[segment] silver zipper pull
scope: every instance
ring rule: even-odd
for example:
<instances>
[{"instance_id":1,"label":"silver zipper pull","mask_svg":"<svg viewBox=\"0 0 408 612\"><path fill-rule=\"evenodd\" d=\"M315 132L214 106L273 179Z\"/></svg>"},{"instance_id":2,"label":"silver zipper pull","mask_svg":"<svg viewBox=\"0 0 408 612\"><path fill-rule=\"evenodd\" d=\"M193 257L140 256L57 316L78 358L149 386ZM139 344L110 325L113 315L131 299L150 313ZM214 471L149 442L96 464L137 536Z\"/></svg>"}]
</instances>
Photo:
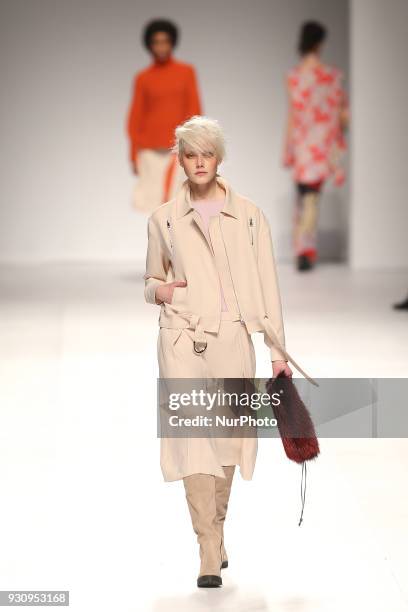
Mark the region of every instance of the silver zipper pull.
<instances>
[{"instance_id":1,"label":"silver zipper pull","mask_svg":"<svg viewBox=\"0 0 408 612\"><path fill-rule=\"evenodd\" d=\"M169 231L170 241L170 246L172 250L173 248L173 247L172 243L170 230L171 226L169 220L167 220L167 227Z\"/></svg>"}]
</instances>

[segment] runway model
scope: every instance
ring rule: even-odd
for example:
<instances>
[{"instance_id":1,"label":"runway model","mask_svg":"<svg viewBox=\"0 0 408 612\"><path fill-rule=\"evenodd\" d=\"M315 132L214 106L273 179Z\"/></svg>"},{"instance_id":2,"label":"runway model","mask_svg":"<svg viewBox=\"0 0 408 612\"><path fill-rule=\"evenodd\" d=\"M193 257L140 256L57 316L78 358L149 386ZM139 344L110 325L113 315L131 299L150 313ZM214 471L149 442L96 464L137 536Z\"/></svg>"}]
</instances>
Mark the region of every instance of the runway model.
<instances>
[{"instance_id":1,"label":"runway model","mask_svg":"<svg viewBox=\"0 0 408 612\"><path fill-rule=\"evenodd\" d=\"M251 333L262 332L270 352L272 375L293 376L288 360L314 383L286 351L280 295L270 230L266 215L251 200L235 192L227 180L218 174L218 167L225 155L225 144L222 130L216 120L197 115L175 130L175 149L187 178L178 194L151 214L148 220L148 244L145 279L145 298L148 303L160 304L158 347L159 374L161 379L201 378L251 378L255 376L256 362ZM234 473L237 465L244 480L252 480L257 452L257 437L230 438L206 436L199 438L161 437L161 468L165 481L183 480L187 502L200 549L200 567L197 583L198 587L213 587L222 585L221 569L229 565L223 531Z\"/></svg>"},{"instance_id":2,"label":"runway model","mask_svg":"<svg viewBox=\"0 0 408 612\"><path fill-rule=\"evenodd\" d=\"M293 244L298 270L310 270L317 261L317 229L319 196L326 180L331 176L335 185L342 185L346 177L341 163L346 144L343 133L349 122L348 105L342 82L343 73L335 67L324 64L320 58L321 48L327 34L325 27L316 22L305 22L301 29L298 48L301 59L298 65L291 69L287 76L288 106L288 117L284 149L283 162L285 166L293 168L293 177L296 185L297 199L294 214Z\"/></svg>"},{"instance_id":3,"label":"runway model","mask_svg":"<svg viewBox=\"0 0 408 612\"><path fill-rule=\"evenodd\" d=\"M185 176L177 161L177 156L169 151L173 143L174 131L177 125L192 116L201 113L201 107L195 70L193 66L182 62L173 57L173 52L178 40L178 29L172 22L165 20L155 20L146 25L143 36L144 44L151 55L152 63L134 77L132 98L127 117L127 132L130 143L129 155L133 172L139 176L133 194L133 203L136 209L149 214L158 206L172 197L180 188Z\"/></svg>"}]
</instances>

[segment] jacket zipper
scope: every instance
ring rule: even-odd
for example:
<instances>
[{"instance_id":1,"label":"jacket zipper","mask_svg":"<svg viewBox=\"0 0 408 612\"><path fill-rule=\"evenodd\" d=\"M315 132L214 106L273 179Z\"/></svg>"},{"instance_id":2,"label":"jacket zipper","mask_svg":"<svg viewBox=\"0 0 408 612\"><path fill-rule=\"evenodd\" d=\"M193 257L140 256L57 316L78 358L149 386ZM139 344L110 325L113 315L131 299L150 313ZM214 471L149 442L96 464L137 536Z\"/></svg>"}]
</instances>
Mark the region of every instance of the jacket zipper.
<instances>
[{"instance_id":1,"label":"jacket zipper","mask_svg":"<svg viewBox=\"0 0 408 612\"><path fill-rule=\"evenodd\" d=\"M171 250L173 250L173 247L171 238L171 234L170 230L171 226L169 220L167 220L167 227L169 231L170 243Z\"/></svg>"},{"instance_id":2,"label":"jacket zipper","mask_svg":"<svg viewBox=\"0 0 408 612\"><path fill-rule=\"evenodd\" d=\"M253 245L253 221L252 216L249 220L250 229L251 237L251 245Z\"/></svg>"}]
</instances>

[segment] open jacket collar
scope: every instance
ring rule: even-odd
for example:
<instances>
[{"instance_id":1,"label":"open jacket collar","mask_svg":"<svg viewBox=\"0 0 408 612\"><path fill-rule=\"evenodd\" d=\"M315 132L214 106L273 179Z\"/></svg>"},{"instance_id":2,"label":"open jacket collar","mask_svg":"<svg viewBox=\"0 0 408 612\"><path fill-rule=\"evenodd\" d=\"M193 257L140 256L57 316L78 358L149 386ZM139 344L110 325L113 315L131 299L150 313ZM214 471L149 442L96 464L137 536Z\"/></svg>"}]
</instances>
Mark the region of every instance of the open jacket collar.
<instances>
[{"instance_id":1,"label":"open jacket collar","mask_svg":"<svg viewBox=\"0 0 408 612\"><path fill-rule=\"evenodd\" d=\"M227 180L222 177L217 175L216 179L219 185L224 189L226 194L224 206L220 212L233 217L239 220L240 214L238 199L237 195L231 188ZM191 193L188 179L186 179L176 197L176 215L177 219L185 215L191 211L195 211L191 203Z\"/></svg>"}]
</instances>

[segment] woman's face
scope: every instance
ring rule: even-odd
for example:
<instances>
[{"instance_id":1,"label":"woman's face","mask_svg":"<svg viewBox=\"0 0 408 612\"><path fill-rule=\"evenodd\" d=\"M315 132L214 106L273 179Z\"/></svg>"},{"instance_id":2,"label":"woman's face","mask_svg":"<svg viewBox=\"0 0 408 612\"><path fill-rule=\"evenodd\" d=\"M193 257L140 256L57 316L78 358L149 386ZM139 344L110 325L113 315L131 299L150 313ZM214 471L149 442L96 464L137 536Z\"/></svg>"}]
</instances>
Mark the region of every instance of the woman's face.
<instances>
[{"instance_id":1,"label":"woman's face","mask_svg":"<svg viewBox=\"0 0 408 612\"><path fill-rule=\"evenodd\" d=\"M171 39L169 35L165 32L156 32L152 37L150 43L150 50L154 57L158 62L165 62L170 56L172 52L173 48Z\"/></svg>"},{"instance_id":2,"label":"woman's face","mask_svg":"<svg viewBox=\"0 0 408 612\"><path fill-rule=\"evenodd\" d=\"M181 157L180 162L189 180L194 183L203 185L212 181L216 175L218 166L218 161L214 149L210 148L202 153L196 151L186 144Z\"/></svg>"}]
</instances>

